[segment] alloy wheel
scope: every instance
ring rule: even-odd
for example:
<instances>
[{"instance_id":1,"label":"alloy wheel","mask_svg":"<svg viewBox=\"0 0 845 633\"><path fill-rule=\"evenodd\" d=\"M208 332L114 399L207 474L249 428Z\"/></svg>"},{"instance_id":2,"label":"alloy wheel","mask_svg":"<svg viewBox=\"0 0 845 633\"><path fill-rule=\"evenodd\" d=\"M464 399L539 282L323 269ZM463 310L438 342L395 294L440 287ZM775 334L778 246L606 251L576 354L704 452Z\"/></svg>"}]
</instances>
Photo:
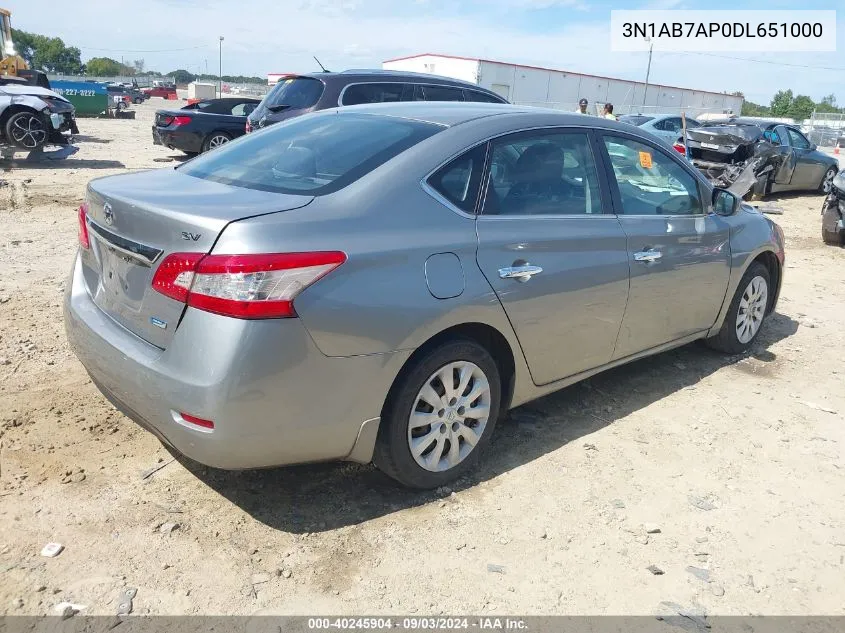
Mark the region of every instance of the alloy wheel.
<instances>
[{"instance_id":1,"label":"alloy wheel","mask_svg":"<svg viewBox=\"0 0 845 633\"><path fill-rule=\"evenodd\" d=\"M831 169L825 174L822 184L822 191L827 194L831 192L832 188L832 184L836 174L835 170Z\"/></svg>"},{"instance_id":2,"label":"alloy wheel","mask_svg":"<svg viewBox=\"0 0 845 633\"><path fill-rule=\"evenodd\" d=\"M47 137L47 132L43 123L39 118L33 115L16 118L12 123L10 132L14 143L20 146L34 149L44 144Z\"/></svg>"},{"instance_id":3,"label":"alloy wheel","mask_svg":"<svg viewBox=\"0 0 845 633\"><path fill-rule=\"evenodd\" d=\"M470 361L454 361L440 368L428 378L416 396L408 421L408 440L411 454L418 465L429 472L442 472L457 466L472 452L482 436L489 420L491 399L491 388L488 380L482 369Z\"/></svg>"},{"instance_id":4,"label":"alloy wheel","mask_svg":"<svg viewBox=\"0 0 845 633\"><path fill-rule=\"evenodd\" d=\"M735 327L737 338L743 344L750 342L759 330L763 320L767 306L768 294L767 281L761 276L755 276L749 283L745 289L739 303Z\"/></svg>"},{"instance_id":5,"label":"alloy wheel","mask_svg":"<svg viewBox=\"0 0 845 633\"><path fill-rule=\"evenodd\" d=\"M208 146L209 149L213 149L229 142L229 138L223 135L215 135L209 139Z\"/></svg>"}]
</instances>

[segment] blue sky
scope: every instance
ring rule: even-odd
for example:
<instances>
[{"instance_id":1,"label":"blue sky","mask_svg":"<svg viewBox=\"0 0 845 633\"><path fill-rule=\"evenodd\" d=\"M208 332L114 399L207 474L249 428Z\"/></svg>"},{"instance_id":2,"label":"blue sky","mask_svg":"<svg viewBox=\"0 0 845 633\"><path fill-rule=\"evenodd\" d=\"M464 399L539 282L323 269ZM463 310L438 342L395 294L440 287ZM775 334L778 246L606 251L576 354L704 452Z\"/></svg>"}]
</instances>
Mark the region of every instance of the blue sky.
<instances>
[{"instance_id":1,"label":"blue sky","mask_svg":"<svg viewBox=\"0 0 845 633\"><path fill-rule=\"evenodd\" d=\"M145 59L147 67L165 72L179 68L216 72L218 61L218 35L223 35L223 69L226 74L264 75L269 72L300 72L317 70L314 54L331 70L380 66L384 59L424 52L480 57L638 80L644 79L648 53L612 53L609 48L610 9L796 9L798 4L779 0L713 1L706 4L684 0L652 0L645 2L566 0L238 0L75 0L72 11L47 10L54 0L5 0L4 5L13 12L13 25L19 29L60 37L83 50L83 59L103 55L120 60ZM664 53L655 48L651 72L651 82L717 91L742 90L752 101L768 103L776 90L787 87L816 99L833 92L845 105L845 4L828 0L809 0L801 9L838 9L837 53L736 53L737 57L808 66L844 69L835 71L724 59L695 54Z\"/></svg>"}]
</instances>

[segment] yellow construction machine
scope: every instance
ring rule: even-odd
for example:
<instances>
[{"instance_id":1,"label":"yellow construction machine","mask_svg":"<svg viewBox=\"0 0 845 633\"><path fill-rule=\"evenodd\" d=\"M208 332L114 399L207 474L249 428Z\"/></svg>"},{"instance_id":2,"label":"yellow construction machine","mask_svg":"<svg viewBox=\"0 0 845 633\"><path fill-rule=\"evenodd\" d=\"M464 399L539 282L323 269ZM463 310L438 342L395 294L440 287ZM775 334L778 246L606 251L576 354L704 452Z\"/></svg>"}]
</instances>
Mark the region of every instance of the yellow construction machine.
<instances>
[{"instance_id":1,"label":"yellow construction machine","mask_svg":"<svg viewBox=\"0 0 845 633\"><path fill-rule=\"evenodd\" d=\"M29 69L27 62L20 56L18 55L13 42L11 30L11 13L6 9L0 8L0 76L18 76L20 71Z\"/></svg>"}]
</instances>

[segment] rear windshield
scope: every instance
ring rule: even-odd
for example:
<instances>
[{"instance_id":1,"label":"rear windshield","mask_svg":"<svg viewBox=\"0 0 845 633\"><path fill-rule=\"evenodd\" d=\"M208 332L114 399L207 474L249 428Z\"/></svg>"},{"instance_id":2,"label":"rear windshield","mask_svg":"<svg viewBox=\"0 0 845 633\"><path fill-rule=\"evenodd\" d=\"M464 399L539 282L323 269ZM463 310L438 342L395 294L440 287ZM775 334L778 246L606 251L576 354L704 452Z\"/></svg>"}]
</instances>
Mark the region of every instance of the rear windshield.
<instances>
[{"instance_id":1,"label":"rear windshield","mask_svg":"<svg viewBox=\"0 0 845 633\"><path fill-rule=\"evenodd\" d=\"M293 194L324 195L343 188L414 145L440 131L442 127L431 123L363 114L331 114L310 115L274 125L261 132L248 135L197 158L177 168L181 173L229 185L272 192Z\"/></svg>"},{"instance_id":2,"label":"rear windshield","mask_svg":"<svg viewBox=\"0 0 845 633\"><path fill-rule=\"evenodd\" d=\"M293 77L280 80L268 94L265 98L265 107L276 107L285 106L293 109L308 108L314 105L322 94L324 87L322 82L316 79L305 77Z\"/></svg>"},{"instance_id":3,"label":"rear windshield","mask_svg":"<svg viewBox=\"0 0 845 633\"><path fill-rule=\"evenodd\" d=\"M649 116L635 115L625 115L619 117L619 121L633 125L639 126L653 119L654 118Z\"/></svg>"}]
</instances>

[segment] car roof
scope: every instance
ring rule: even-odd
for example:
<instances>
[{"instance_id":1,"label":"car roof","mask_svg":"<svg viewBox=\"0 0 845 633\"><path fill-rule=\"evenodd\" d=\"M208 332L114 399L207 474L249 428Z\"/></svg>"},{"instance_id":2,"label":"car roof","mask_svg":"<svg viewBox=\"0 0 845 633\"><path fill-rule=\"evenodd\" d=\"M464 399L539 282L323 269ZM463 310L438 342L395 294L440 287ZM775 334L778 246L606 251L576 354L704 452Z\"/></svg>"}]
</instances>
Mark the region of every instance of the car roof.
<instances>
[{"instance_id":1,"label":"car roof","mask_svg":"<svg viewBox=\"0 0 845 633\"><path fill-rule=\"evenodd\" d=\"M317 79L323 81L341 81L347 83L352 83L364 81L373 82L378 81L399 82L406 81L418 83L428 83L452 85L494 94L488 89L467 81L433 74L407 71L397 71L374 69L353 69L337 72L291 73L290 77L304 77Z\"/></svg>"},{"instance_id":2,"label":"car roof","mask_svg":"<svg viewBox=\"0 0 845 633\"><path fill-rule=\"evenodd\" d=\"M527 118L533 115L553 115L555 119L554 125L568 126L607 127L618 127L619 129L630 130L630 125L607 119L546 108L519 106L503 103L456 102L417 101L415 102L397 102L343 106L332 110L338 113L354 113L380 115L429 122L448 127L487 117L508 115L513 116L522 115Z\"/></svg>"}]
</instances>

